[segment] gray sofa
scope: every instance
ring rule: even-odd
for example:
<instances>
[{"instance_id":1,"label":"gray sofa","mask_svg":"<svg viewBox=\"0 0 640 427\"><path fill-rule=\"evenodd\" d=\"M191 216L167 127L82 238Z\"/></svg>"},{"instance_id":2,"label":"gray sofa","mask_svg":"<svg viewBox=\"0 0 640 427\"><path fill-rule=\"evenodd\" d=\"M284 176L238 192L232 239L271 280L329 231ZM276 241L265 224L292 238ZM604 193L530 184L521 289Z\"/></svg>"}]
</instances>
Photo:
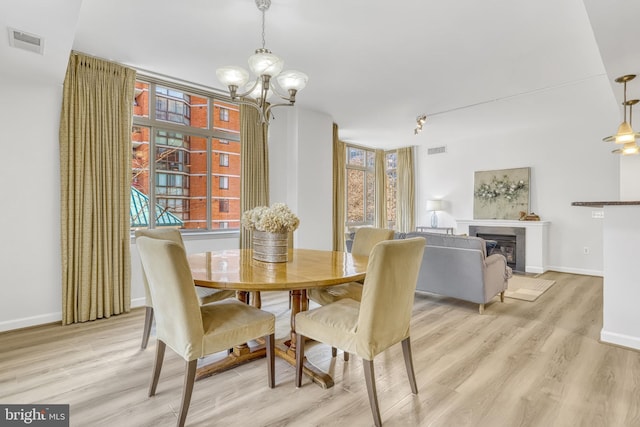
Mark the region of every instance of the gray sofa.
<instances>
[{"instance_id":1,"label":"gray sofa","mask_svg":"<svg viewBox=\"0 0 640 427\"><path fill-rule=\"evenodd\" d=\"M426 238L425 250L417 285L417 290L451 297L479 304L479 312L483 313L485 304L499 294L502 302L512 271L502 254L486 255L486 240L476 237L448 235L433 233L414 232L406 234L406 237L422 236Z\"/></svg>"},{"instance_id":2,"label":"gray sofa","mask_svg":"<svg viewBox=\"0 0 640 427\"><path fill-rule=\"evenodd\" d=\"M395 238L406 238L418 236L426 238L426 244L417 284L417 290L459 299L479 304L479 312L483 314L485 305L499 294L503 302L504 292L507 288L508 280L512 274L511 268L507 265L505 257L501 254L486 255L486 241L477 237L460 236L421 232L410 233L396 233ZM347 240L347 249L351 246Z\"/></svg>"}]
</instances>

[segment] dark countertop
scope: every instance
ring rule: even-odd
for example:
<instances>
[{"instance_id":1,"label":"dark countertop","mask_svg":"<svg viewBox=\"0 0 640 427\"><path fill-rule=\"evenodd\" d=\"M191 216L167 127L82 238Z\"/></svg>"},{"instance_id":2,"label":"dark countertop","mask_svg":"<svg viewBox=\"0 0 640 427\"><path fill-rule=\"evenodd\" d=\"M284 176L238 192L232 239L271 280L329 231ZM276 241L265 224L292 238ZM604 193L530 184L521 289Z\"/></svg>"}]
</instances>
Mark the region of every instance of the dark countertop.
<instances>
[{"instance_id":1,"label":"dark countertop","mask_svg":"<svg viewBox=\"0 0 640 427\"><path fill-rule=\"evenodd\" d=\"M595 201L593 202L572 202L570 206L596 207L601 208L605 206L627 206L640 205L640 201Z\"/></svg>"}]
</instances>

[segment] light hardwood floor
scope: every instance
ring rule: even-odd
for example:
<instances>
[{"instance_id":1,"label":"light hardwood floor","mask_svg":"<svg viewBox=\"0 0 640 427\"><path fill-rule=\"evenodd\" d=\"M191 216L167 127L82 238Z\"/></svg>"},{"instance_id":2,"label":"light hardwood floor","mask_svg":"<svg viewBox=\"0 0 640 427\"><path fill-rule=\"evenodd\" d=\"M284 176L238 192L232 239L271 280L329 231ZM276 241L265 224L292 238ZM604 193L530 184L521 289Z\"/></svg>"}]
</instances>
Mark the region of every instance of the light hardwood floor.
<instances>
[{"instance_id":1,"label":"light hardwood floor","mask_svg":"<svg viewBox=\"0 0 640 427\"><path fill-rule=\"evenodd\" d=\"M602 316L602 279L595 277L548 272L541 277L556 280L556 284L534 303L509 299L488 304L484 315L478 314L476 305L447 298L416 294L411 337L419 394L411 395L399 345L378 356L375 364L377 385L383 423L388 426L543 426L640 426L640 353L598 342ZM144 352L139 349L143 320L142 308L127 314L99 321L65 327L49 325L0 334L0 403L67 403L71 405L71 426L173 426L176 420L183 378L183 361L168 349L156 397L146 397L155 347L155 337ZM337 384L326 391L306 380L300 390L294 387L294 368L277 358L276 363L276 389L268 389L265 359L196 382L186 425L195 426L223 425L258 426L373 425L360 360L354 356L347 362L330 356L330 347L309 343L307 355L316 365L331 372ZM284 336L288 326L288 309L286 293L264 293L263 308L278 314L278 335Z\"/></svg>"}]
</instances>

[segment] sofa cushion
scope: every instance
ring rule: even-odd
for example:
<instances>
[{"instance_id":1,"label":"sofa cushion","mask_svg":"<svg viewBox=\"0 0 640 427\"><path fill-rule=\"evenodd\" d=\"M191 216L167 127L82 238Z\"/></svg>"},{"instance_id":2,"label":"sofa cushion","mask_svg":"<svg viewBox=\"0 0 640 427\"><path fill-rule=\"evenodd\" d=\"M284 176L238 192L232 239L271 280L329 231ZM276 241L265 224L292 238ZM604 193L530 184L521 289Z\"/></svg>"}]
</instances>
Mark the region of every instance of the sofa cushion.
<instances>
[{"instance_id":1,"label":"sofa cushion","mask_svg":"<svg viewBox=\"0 0 640 427\"><path fill-rule=\"evenodd\" d=\"M486 258L486 241L482 238L471 236L460 236L436 233L418 232L411 232L406 234L406 238L415 237L425 237L427 240L427 244L431 246L436 246L469 249L477 249L482 251Z\"/></svg>"}]
</instances>

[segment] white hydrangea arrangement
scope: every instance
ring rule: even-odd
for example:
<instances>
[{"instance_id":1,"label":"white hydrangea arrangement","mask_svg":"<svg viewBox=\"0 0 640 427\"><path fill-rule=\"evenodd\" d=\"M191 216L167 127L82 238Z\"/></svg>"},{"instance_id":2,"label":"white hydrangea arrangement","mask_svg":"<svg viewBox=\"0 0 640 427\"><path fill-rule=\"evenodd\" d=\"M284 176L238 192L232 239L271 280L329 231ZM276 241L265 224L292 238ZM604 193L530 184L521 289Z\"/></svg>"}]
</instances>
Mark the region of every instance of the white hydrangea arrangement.
<instances>
[{"instance_id":1,"label":"white hydrangea arrangement","mask_svg":"<svg viewBox=\"0 0 640 427\"><path fill-rule=\"evenodd\" d=\"M298 228L300 221L298 217L283 203L275 203L269 207L265 206L260 206L250 210L246 211L242 215L241 222L242 226L248 229L276 233L281 233L294 231Z\"/></svg>"}]
</instances>

